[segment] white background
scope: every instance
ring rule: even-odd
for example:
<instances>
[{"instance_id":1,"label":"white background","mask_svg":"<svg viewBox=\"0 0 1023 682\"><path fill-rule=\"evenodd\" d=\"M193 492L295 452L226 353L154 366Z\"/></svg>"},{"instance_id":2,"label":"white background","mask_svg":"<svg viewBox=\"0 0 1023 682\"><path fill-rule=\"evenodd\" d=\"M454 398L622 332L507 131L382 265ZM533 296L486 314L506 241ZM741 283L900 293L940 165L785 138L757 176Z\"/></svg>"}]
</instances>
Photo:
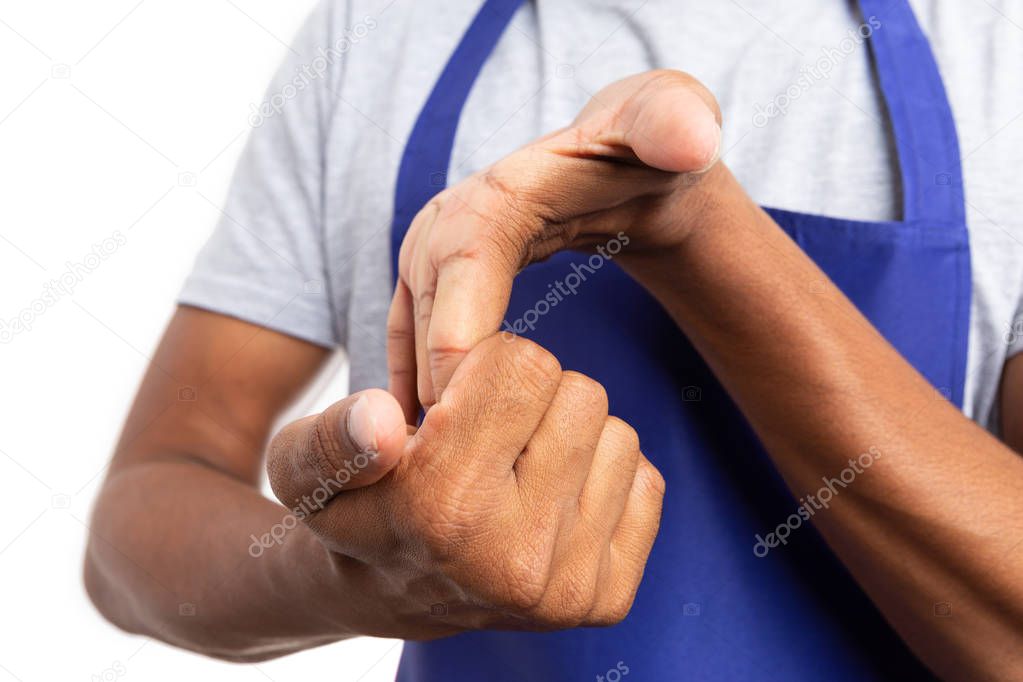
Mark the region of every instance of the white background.
<instances>
[{"instance_id":1,"label":"white background","mask_svg":"<svg viewBox=\"0 0 1023 682\"><path fill-rule=\"evenodd\" d=\"M96 613L83 592L80 575L89 512L128 406L196 253L212 230L233 169L248 132L250 104L261 102L269 79L314 0L103 0L96 2L46 0L0 4L0 320L10 320L35 305L29 330L0 339L0 482L4 490L0 529L0 681L111 680L118 676L127 680L393 680L401 643L384 640L356 640L257 665L223 664L117 631ZM39 305L45 286L119 230L125 242L51 305ZM339 362L323 394L310 397L303 410L344 395L345 371Z\"/></svg>"}]
</instances>

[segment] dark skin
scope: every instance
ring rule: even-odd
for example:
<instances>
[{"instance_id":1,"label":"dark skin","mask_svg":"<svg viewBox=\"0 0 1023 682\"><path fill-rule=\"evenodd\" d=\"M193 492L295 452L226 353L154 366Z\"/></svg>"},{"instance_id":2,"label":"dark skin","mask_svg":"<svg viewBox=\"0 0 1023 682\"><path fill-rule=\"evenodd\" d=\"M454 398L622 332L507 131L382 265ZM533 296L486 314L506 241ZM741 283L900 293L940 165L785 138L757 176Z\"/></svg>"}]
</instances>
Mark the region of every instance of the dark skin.
<instances>
[{"instance_id":1,"label":"dark skin","mask_svg":"<svg viewBox=\"0 0 1023 682\"><path fill-rule=\"evenodd\" d=\"M281 506L265 498L257 488L272 422L312 379L328 354L323 348L224 316L182 306L171 320L130 412L92 522L92 537L85 568L86 585L92 598L110 620L129 631L148 633L179 645L231 659L256 660L302 648L296 642L315 643L323 624L310 624L310 611L304 603L314 598L309 571L294 571L296 594L275 596L267 581L295 569L283 553L272 554L266 562L247 561L246 538L281 521ZM179 617L181 603L197 604L195 618ZM179 401L180 390L196 387L195 402ZM259 602L245 598L256 590L265 595ZM303 584L310 594L296 600ZM210 553L205 549L211 545L223 550Z\"/></svg>"},{"instance_id":2,"label":"dark skin","mask_svg":"<svg viewBox=\"0 0 1023 682\"><path fill-rule=\"evenodd\" d=\"M181 306L172 319L131 410L94 518L84 577L91 597L107 618L128 631L145 634L216 657L239 661L265 660L359 634L357 627L345 629L341 621L356 589L341 601L321 583L328 566L316 536L300 527L288 538L295 553L270 553L254 562L247 552L250 533L261 533L281 519L282 505L263 496L257 487L274 419L306 388L330 355L323 348L222 315ZM1023 452L1023 355L1006 364L1002 390L1002 428L1006 444ZM200 386L194 404L177 400L182 386ZM182 602L196 604L195 617L179 615ZM323 598L334 599L335 614L322 614ZM318 567L309 557L324 557Z\"/></svg>"},{"instance_id":3,"label":"dark skin","mask_svg":"<svg viewBox=\"0 0 1023 682\"><path fill-rule=\"evenodd\" d=\"M612 624L627 615L658 527L663 481L640 451L634 430L607 414L607 396L597 383L575 372L563 372L554 357L531 342L492 337L466 358L445 396L417 430L405 425L397 400L382 391L364 392L377 414L377 455L364 467L340 425L353 405L351 397L281 430L268 448L271 484L282 501L315 495L316 481L361 466L336 497L287 533L281 544L251 555L252 538L281 523L286 510L258 492L259 470L274 418L306 387L329 355L321 348L223 316L185 307L177 311L141 388L94 514L85 572L87 590L104 615L119 626L224 659L253 662L357 635L428 639L476 628L549 629ZM197 387L194 401L178 399L183 386ZM435 603L445 604L444 618L429 613ZM196 607L182 615L182 603Z\"/></svg>"},{"instance_id":4,"label":"dark skin","mask_svg":"<svg viewBox=\"0 0 1023 682\"><path fill-rule=\"evenodd\" d=\"M584 111L578 131L565 130L453 187L422 215L405 244L400 287L390 319L392 392L370 396L377 456L323 509L291 530L281 544L253 560L250 539L280 522L285 509L258 493L258 471L268 449L271 486L288 505L317 478L355 462L359 449L344 428L352 399L284 428L271 442L272 423L326 361L326 350L222 316L182 307L173 319L138 395L95 512L85 580L97 607L117 625L211 655L236 660L264 659L361 634L424 639L475 628L510 627L540 630L617 622L628 612L656 528L663 482L641 454L628 427L606 416L606 397L586 378L563 372L540 348L494 340L511 280L522 262L634 224L633 244L617 261L655 296L697 347L752 424L797 497L874 444L886 453L815 522L835 552L921 660L948 679L1009 679L1023 667L1023 549L1017 524L1023 517L1023 356L1006 363L1001 390L1003 443L987 434L938 396L749 197L720 162L693 183L689 174L708 159L692 145L662 145L683 135L674 124L714 113L713 99L690 78L661 71L632 85L620 83ZM432 405L420 432L405 427L418 401ZM603 404L594 413L568 419L564 404ZM522 509L559 518L553 536ZM435 601L453 606L444 619L423 614ZM952 617L935 618L934 602L952 602ZM178 401L181 386L199 387L194 402ZM179 615L181 603L196 604L195 615ZM479 298L471 307L458 304L465 295Z\"/></svg>"}]
</instances>

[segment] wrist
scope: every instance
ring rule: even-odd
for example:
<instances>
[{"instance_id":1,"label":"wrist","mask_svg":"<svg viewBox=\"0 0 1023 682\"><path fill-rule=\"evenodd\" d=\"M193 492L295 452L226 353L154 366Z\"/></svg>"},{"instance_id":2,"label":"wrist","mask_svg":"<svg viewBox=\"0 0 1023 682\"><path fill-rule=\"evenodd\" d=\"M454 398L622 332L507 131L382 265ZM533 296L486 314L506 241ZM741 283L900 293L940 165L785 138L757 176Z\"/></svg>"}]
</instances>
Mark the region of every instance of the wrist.
<instances>
[{"instance_id":1,"label":"wrist","mask_svg":"<svg viewBox=\"0 0 1023 682\"><path fill-rule=\"evenodd\" d=\"M741 248L773 221L751 200L723 162L719 162L704 174L684 176L660 210L661 217L649 223L645 231L632 231L633 244L623 253L619 264L668 308L670 302L664 298L677 296L700 287L697 275L706 272L708 266L713 269L727 267L729 252Z\"/></svg>"},{"instance_id":2,"label":"wrist","mask_svg":"<svg viewBox=\"0 0 1023 682\"><path fill-rule=\"evenodd\" d=\"M357 601L353 595L358 591L344 567L343 557L334 553L307 527L299 523L284 542L272 552L265 574L265 588L277 603L285 605L283 612L278 611L281 617L292 624L291 632L298 638L321 642L341 640L362 634L354 608ZM278 595L284 598L278 601Z\"/></svg>"}]
</instances>

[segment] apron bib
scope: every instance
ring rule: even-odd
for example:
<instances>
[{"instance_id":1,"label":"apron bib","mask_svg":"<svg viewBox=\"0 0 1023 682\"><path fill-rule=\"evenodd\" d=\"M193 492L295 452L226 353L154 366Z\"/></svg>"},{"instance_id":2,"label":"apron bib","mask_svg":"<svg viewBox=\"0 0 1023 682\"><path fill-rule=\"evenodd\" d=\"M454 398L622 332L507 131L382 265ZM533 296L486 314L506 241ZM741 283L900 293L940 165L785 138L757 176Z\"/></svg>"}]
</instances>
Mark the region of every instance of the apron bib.
<instances>
[{"instance_id":1,"label":"apron bib","mask_svg":"<svg viewBox=\"0 0 1023 682\"><path fill-rule=\"evenodd\" d=\"M753 545L796 511L798 505L740 412L680 330L653 298L612 262L606 262L526 335L555 354L565 369L577 370L604 384L612 412L637 428L645 454L668 481L661 527L631 614L617 627L549 633L475 632L427 643L406 643L398 678L402 682L499 680L541 682L608 680L812 680L931 679L928 673L897 636L808 521L791 534L787 544L758 557ZM944 87L929 46L906 0L859 0L862 13L883 23L869 43L891 119L901 168L903 220L888 222L864 222L767 209L771 216L827 274L907 360L956 405L962 406L971 296L970 257L957 137ZM412 217L443 187L460 114L473 83L522 0L486 0L451 57L422 110L405 149L397 181L392 235L392 265ZM527 268L516 280L506 320L518 320L548 294L550 284L592 265L586 255L563 253Z\"/></svg>"}]
</instances>

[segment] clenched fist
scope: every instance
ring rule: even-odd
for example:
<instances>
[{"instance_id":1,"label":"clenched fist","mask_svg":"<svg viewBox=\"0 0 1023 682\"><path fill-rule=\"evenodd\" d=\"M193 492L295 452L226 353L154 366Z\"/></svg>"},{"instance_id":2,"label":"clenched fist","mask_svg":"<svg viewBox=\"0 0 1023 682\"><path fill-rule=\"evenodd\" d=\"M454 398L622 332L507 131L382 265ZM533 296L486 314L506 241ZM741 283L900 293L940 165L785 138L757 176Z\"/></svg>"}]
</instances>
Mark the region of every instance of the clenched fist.
<instances>
[{"instance_id":1,"label":"clenched fist","mask_svg":"<svg viewBox=\"0 0 1023 682\"><path fill-rule=\"evenodd\" d=\"M617 623L628 614L658 528L664 481L642 452L634 429L608 413L607 395L599 384L581 374L563 371L553 355L530 341L515 338L508 342L495 336L480 343L460 364L441 400L430 409L418 431L406 426L398 402L384 391L366 391L285 428L272 442L268 466L273 490L286 507L307 506L302 520L331 554L345 592L338 598L362 602L366 622L354 624L359 632L411 639L429 638L479 628L553 629Z\"/></svg>"}]
</instances>

